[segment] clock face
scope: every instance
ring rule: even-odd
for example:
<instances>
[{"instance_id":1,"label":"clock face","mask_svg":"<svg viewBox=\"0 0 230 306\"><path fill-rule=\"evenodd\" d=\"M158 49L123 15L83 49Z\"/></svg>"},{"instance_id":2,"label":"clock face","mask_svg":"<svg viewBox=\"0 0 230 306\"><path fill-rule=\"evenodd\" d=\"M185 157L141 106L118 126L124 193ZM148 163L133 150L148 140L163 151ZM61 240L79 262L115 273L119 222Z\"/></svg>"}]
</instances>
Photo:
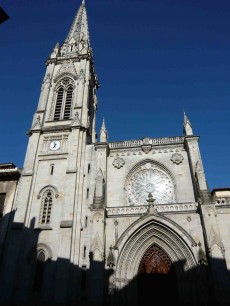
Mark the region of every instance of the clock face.
<instances>
[{"instance_id":1,"label":"clock face","mask_svg":"<svg viewBox=\"0 0 230 306\"><path fill-rule=\"evenodd\" d=\"M130 205L148 205L148 199L150 193L154 200L154 204L168 204L174 202L174 185L170 177L160 169L151 167L149 168L142 169L133 174L127 185L127 189L129 201Z\"/></svg>"},{"instance_id":2,"label":"clock face","mask_svg":"<svg viewBox=\"0 0 230 306\"><path fill-rule=\"evenodd\" d=\"M60 149L60 141L56 140L55 140L51 142L50 145L50 150L55 151L59 149Z\"/></svg>"}]
</instances>

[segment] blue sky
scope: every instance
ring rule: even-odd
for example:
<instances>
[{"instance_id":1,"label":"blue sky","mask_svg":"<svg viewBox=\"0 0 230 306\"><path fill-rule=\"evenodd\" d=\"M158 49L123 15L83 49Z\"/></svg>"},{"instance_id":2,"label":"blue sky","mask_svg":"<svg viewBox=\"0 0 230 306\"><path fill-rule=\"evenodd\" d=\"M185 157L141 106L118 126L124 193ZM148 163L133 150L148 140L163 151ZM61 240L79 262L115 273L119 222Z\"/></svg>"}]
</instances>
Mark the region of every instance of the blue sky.
<instances>
[{"instance_id":1,"label":"blue sky","mask_svg":"<svg viewBox=\"0 0 230 306\"><path fill-rule=\"evenodd\" d=\"M183 135L183 109L187 114L193 126L194 134L200 136L200 148L209 188L230 187L230 165L229 161L230 143L230 41L230 0L225 0L106 0L86 0L91 43L94 53L95 66L101 86L98 92L99 107L97 115L97 129L98 133L104 116L109 136L109 141L174 136ZM45 69L45 61L57 42L62 43L68 32L81 0L39 0L2 0L1 5L11 18L0 25L1 53L1 71L0 75L1 105L0 121L1 141L0 163L13 162L19 167L23 165L28 139L26 132L31 127L32 117L36 110Z\"/></svg>"}]
</instances>

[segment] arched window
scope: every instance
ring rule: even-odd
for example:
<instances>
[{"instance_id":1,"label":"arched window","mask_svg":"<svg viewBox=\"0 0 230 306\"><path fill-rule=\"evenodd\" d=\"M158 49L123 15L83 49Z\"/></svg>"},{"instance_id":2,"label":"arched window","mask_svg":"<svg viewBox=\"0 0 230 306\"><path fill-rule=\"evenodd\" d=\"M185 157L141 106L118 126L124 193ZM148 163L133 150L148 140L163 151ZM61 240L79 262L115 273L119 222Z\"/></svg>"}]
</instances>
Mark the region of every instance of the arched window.
<instances>
[{"instance_id":1,"label":"arched window","mask_svg":"<svg viewBox=\"0 0 230 306\"><path fill-rule=\"evenodd\" d=\"M62 86L58 91L57 96L55 111L54 116L54 120L60 120L61 118L61 112L63 100L64 92L64 90Z\"/></svg>"},{"instance_id":2,"label":"arched window","mask_svg":"<svg viewBox=\"0 0 230 306\"><path fill-rule=\"evenodd\" d=\"M52 207L53 203L53 194L52 190L46 190L43 195L42 197L42 201L40 213L39 223L42 224L50 224L51 216Z\"/></svg>"},{"instance_id":3,"label":"arched window","mask_svg":"<svg viewBox=\"0 0 230 306\"><path fill-rule=\"evenodd\" d=\"M35 270L34 287L34 291L37 292L41 292L42 288L45 271L46 266L48 262L49 257L46 255L48 255L46 249L40 248L38 246L36 257L36 266Z\"/></svg>"},{"instance_id":4,"label":"arched window","mask_svg":"<svg viewBox=\"0 0 230 306\"><path fill-rule=\"evenodd\" d=\"M64 111L64 115L63 119L69 119L71 114L72 98L73 93L73 89L72 86L70 86L67 91L66 96L65 106Z\"/></svg>"},{"instance_id":5,"label":"arched window","mask_svg":"<svg viewBox=\"0 0 230 306\"><path fill-rule=\"evenodd\" d=\"M73 88L74 87L70 86L66 88L60 87L57 93L56 104L54 114L54 120L62 120L62 119L66 120L70 119L71 115L72 102L73 94Z\"/></svg>"},{"instance_id":6,"label":"arched window","mask_svg":"<svg viewBox=\"0 0 230 306\"><path fill-rule=\"evenodd\" d=\"M44 276L45 264L46 261L44 252L40 251L37 255L36 267L35 270L34 287L34 291L36 292L40 292L42 288L43 280Z\"/></svg>"}]
</instances>

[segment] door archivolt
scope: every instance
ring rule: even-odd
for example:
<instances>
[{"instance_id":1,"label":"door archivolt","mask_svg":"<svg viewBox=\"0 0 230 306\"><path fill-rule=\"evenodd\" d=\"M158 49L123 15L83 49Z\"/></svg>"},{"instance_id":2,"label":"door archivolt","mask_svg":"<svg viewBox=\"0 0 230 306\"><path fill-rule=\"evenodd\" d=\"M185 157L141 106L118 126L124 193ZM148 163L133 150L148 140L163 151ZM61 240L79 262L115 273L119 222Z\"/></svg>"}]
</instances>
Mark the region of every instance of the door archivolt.
<instances>
[{"instance_id":1,"label":"door archivolt","mask_svg":"<svg viewBox=\"0 0 230 306\"><path fill-rule=\"evenodd\" d=\"M136 223L128 229L122 237L118 240L117 247L118 254L116 267L115 278L118 281L117 286L121 287L133 279L138 275L140 271L145 271L146 273L153 272L166 272L170 270L171 265L174 265L179 262L181 263L177 268L177 273L181 273L194 267L197 265L195 256L193 252L196 252L197 246L193 249L189 246L191 243L190 237L179 231L177 233L175 225L173 229L170 226L171 224L162 218L155 216L149 216L143 220L142 224ZM158 264L154 269L154 264L156 265L157 262Z\"/></svg>"}]
</instances>

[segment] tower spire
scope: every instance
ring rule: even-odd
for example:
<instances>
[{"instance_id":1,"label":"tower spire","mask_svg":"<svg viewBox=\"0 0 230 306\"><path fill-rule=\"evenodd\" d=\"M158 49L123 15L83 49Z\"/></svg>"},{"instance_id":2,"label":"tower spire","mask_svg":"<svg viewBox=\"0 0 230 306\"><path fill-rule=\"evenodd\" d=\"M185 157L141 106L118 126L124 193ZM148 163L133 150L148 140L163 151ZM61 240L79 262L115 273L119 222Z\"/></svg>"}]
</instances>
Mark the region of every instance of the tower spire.
<instances>
[{"instance_id":1,"label":"tower spire","mask_svg":"<svg viewBox=\"0 0 230 306\"><path fill-rule=\"evenodd\" d=\"M71 27L69 32L65 40L65 43L67 43L71 41L71 39L74 39L76 43L79 43L82 38L83 38L88 41L88 45L89 43L89 37L88 24L88 20L85 5L85 0L82 0L82 2L80 7L78 10Z\"/></svg>"},{"instance_id":2,"label":"tower spire","mask_svg":"<svg viewBox=\"0 0 230 306\"><path fill-rule=\"evenodd\" d=\"M85 6L85 0L82 0L80 7L77 12L68 34L61 47L61 48L55 46L55 48L50 57L51 58L61 57L64 58L70 57L78 55L91 55L92 57L92 54L90 46L90 41L88 27L88 21L87 14Z\"/></svg>"},{"instance_id":3,"label":"tower spire","mask_svg":"<svg viewBox=\"0 0 230 306\"><path fill-rule=\"evenodd\" d=\"M184 116L183 129L184 133L186 136L191 135L193 135L192 125L187 116L184 110Z\"/></svg>"}]
</instances>

